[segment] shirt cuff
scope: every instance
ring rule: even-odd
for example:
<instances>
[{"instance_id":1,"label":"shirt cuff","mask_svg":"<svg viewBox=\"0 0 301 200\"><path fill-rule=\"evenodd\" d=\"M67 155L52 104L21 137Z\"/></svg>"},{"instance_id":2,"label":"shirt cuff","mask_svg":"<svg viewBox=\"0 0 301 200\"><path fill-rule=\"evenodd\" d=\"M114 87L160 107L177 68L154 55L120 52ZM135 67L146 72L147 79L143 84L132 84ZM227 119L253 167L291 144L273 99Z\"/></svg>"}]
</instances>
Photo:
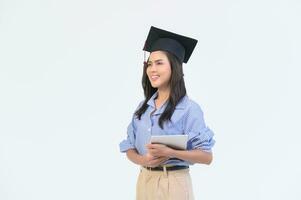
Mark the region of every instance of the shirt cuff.
<instances>
[{"instance_id":1,"label":"shirt cuff","mask_svg":"<svg viewBox=\"0 0 301 200\"><path fill-rule=\"evenodd\" d=\"M206 127L200 131L193 131L189 133L189 137L188 148L190 150L195 149L199 149L207 152L211 152L211 148L214 146L215 142L215 141L213 138L214 133L207 127Z\"/></svg>"},{"instance_id":2,"label":"shirt cuff","mask_svg":"<svg viewBox=\"0 0 301 200\"><path fill-rule=\"evenodd\" d=\"M134 145L132 144L127 140L123 140L119 145L120 151L121 152L123 153L130 149L135 149Z\"/></svg>"}]
</instances>

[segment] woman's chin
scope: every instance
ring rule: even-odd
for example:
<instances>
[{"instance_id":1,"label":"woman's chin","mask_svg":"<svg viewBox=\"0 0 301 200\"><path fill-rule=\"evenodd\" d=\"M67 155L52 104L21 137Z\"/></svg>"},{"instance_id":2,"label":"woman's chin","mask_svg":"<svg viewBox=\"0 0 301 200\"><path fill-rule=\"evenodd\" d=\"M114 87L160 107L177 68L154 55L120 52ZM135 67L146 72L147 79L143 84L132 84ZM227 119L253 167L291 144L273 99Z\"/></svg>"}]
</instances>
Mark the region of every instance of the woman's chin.
<instances>
[{"instance_id":1,"label":"woman's chin","mask_svg":"<svg viewBox=\"0 0 301 200\"><path fill-rule=\"evenodd\" d=\"M157 88L160 87L160 84L156 84L152 83L151 84L153 88Z\"/></svg>"}]
</instances>

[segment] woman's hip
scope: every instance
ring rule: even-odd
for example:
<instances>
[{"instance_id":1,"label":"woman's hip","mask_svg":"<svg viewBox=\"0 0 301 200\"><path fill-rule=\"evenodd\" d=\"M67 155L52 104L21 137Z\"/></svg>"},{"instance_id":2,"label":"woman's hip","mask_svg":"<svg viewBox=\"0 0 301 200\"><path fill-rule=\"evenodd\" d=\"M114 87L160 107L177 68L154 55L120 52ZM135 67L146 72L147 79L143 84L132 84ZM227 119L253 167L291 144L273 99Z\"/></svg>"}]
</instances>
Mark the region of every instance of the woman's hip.
<instances>
[{"instance_id":1,"label":"woman's hip","mask_svg":"<svg viewBox=\"0 0 301 200\"><path fill-rule=\"evenodd\" d=\"M139 200L190 200L194 199L193 194L192 183L189 171L189 168L169 171L167 170L158 171L154 171L141 167L137 182L136 189L136 199Z\"/></svg>"}]
</instances>

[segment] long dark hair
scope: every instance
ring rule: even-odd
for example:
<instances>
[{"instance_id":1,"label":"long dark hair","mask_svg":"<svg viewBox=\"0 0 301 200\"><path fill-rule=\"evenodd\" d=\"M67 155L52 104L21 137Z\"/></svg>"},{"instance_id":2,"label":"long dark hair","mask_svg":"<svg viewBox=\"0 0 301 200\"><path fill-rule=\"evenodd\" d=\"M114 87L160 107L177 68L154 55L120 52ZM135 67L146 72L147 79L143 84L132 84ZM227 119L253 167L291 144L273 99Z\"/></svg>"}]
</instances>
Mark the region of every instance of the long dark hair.
<instances>
[{"instance_id":1,"label":"long dark hair","mask_svg":"<svg viewBox=\"0 0 301 200\"><path fill-rule=\"evenodd\" d=\"M170 93L166 108L162 114L159 119L159 125L163 130L163 123L171 120L172 115L178 102L186 95L186 89L183 76L184 76L183 71L182 63L179 60L179 59L172 54L166 51L163 51L166 55L169 61L171 68L171 76L169 84L170 84ZM147 110L148 106L147 102L153 95L157 90L157 88L153 88L146 73L147 68L147 64L149 59L144 63L143 70L142 81L142 85L144 92L145 99L142 105L135 113L139 120L141 119L141 115Z\"/></svg>"}]
</instances>

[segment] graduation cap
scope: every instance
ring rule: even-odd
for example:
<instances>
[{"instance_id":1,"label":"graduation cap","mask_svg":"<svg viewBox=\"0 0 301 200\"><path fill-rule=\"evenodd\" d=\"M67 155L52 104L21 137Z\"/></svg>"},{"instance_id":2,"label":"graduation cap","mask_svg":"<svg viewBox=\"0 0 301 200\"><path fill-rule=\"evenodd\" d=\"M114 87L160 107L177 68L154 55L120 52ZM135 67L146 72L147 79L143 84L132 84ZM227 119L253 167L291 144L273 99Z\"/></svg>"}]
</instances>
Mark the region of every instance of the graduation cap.
<instances>
[{"instance_id":1,"label":"graduation cap","mask_svg":"<svg viewBox=\"0 0 301 200\"><path fill-rule=\"evenodd\" d=\"M197 43L197 40L195 39L184 36L171 32L151 26L150 30L147 37L143 50L146 51L151 52L159 50L167 51L171 53L177 57L180 61L181 62L187 63Z\"/></svg>"}]
</instances>

